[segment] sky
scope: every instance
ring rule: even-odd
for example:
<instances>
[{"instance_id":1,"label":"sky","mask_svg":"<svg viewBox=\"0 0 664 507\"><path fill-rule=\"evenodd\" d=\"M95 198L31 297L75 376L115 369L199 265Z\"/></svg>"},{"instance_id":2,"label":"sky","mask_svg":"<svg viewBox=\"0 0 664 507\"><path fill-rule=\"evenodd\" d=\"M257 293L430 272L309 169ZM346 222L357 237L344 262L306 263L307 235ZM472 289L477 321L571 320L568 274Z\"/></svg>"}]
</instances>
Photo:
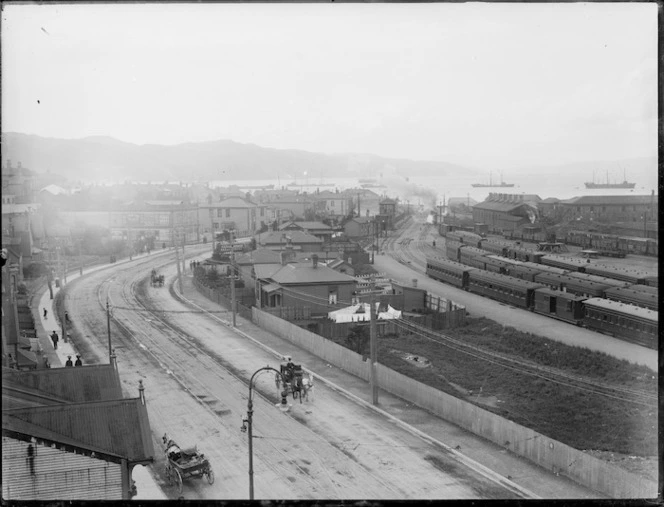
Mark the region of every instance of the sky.
<instances>
[{"instance_id":1,"label":"sky","mask_svg":"<svg viewBox=\"0 0 664 507\"><path fill-rule=\"evenodd\" d=\"M614 160L657 155L657 5L653 3L479 4L172 4L3 4L1 32L2 54L2 131L69 139L102 135L137 144L174 144L227 139L266 147L332 153L368 153L388 157L443 161L487 169L559 164L590 160Z\"/></svg>"}]
</instances>

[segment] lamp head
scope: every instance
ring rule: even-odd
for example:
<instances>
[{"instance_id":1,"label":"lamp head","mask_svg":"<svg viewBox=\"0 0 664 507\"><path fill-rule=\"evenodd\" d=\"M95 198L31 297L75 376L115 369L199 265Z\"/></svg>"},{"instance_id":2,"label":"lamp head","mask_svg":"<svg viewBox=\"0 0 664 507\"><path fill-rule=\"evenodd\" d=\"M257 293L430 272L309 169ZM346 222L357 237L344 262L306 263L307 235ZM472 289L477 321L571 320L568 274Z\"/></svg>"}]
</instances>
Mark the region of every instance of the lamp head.
<instances>
[{"instance_id":1,"label":"lamp head","mask_svg":"<svg viewBox=\"0 0 664 507\"><path fill-rule=\"evenodd\" d=\"M247 429L248 420L247 416L243 416L242 419L241 431L246 433Z\"/></svg>"}]
</instances>

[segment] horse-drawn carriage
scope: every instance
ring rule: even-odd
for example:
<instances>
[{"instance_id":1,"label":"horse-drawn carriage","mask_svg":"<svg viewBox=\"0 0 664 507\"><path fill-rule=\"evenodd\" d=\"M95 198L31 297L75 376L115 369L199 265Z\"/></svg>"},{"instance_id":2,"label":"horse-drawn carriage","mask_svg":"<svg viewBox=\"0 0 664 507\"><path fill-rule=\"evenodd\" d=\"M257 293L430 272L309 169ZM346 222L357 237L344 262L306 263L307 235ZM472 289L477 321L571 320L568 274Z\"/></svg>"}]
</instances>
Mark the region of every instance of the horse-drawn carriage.
<instances>
[{"instance_id":1,"label":"horse-drawn carriage","mask_svg":"<svg viewBox=\"0 0 664 507\"><path fill-rule=\"evenodd\" d=\"M275 382L278 390L283 380L283 389L291 391L294 399L299 398L301 403L303 399L308 399L309 392L313 387L313 379L309 373L304 377L302 366L298 364L293 363L290 356L286 356L286 363L280 364L280 374L275 374Z\"/></svg>"},{"instance_id":2,"label":"horse-drawn carriage","mask_svg":"<svg viewBox=\"0 0 664 507\"><path fill-rule=\"evenodd\" d=\"M203 453L199 453L196 447L185 449L180 448L174 441L168 438L166 433L162 438L165 448L165 452L167 460L166 470L166 474L170 484L175 485L178 489L179 493L182 493L183 484L183 480L190 477L201 478L205 475L209 484L213 484L214 480L214 474L208 460Z\"/></svg>"},{"instance_id":3,"label":"horse-drawn carriage","mask_svg":"<svg viewBox=\"0 0 664 507\"><path fill-rule=\"evenodd\" d=\"M152 268L151 275L151 285L154 287L158 286L160 287L164 285L164 281L165 279L163 274L159 275L158 275L156 270Z\"/></svg>"}]
</instances>

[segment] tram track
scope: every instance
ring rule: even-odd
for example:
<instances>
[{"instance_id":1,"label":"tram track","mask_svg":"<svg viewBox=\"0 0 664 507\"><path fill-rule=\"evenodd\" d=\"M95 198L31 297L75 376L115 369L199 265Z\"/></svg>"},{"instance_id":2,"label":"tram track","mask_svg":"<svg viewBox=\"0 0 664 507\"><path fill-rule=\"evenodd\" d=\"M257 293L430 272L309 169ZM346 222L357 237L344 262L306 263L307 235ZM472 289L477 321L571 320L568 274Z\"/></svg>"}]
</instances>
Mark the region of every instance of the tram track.
<instances>
[{"instance_id":1,"label":"tram track","mask_svg":"<svg viewBox=\"0 0 664 507\"><path fill-rule=\"evenodd\" d=\"M118 294L107 294L109 302L113 307L112 322L123 331L123 345L136 351L138 347L144 355L149 355L156 364L214 417L223 419L234 410L226 407L207 382L202 382L196 373L205 370L208 374L207 381L214 374L214 382L222 385L234 384L233 389L246 404L247 397L244 393L248 380L230 364L212 356L208 350L199 346L194 338L168 319L169 311L151 306L149 298L150 290L164 290L173 286L174 280L170 279L164 288L154 289L148 287L147 275L140 275L133 278L119 289L122 305L116 299ZM318 463L318 473L293 460L274 437L254 435L266 443L255 447L255 452L260 459L260 463L278 475L283 473L283 463L287 462L298 470L298 480L308 483L309 490L313 494L322 489L322 496L329 495L330 488L338 492L340 485L319 457L320 453L311 444L321 444L321 437L305 425L299 429L312 437L303 439L301 435L283 434L291 440L297 439L309 464ZM265 385L256 382L254 393L268 403L274 405L278 395L267 394ZM397 497L401 494L364 466L363 474L369 474ZM353 468L362 464L344 465L344 470L335 472L351 477L358 473ZM177 347L177 356L164 346L166 340ZM101 285L98 291L98 303L104 308L102 289L107 283ZM149 331L144 330L145 316L149 316ZM214 315L209 316L226 325L223 320ZM329 487L321 487L321 481L328 482ZM339 461L346 464L348 459ZM155 339L155 330L159 337Z\"/></svg>"}]
</instances>

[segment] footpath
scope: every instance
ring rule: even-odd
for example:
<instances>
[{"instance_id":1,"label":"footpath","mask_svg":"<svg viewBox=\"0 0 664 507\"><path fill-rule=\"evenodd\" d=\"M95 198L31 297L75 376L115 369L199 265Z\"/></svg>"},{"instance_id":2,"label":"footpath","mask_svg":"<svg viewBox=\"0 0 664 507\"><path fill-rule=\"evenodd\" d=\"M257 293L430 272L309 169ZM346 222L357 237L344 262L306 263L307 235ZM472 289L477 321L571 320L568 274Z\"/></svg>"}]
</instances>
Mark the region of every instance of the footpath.
<instances>
[{"instance_id":1,"label":"footpath","mask_svg":"<svg viewBox=\"0 0 664 507\"><path fill-rule=\"evenodd\" d=\"M605 497L566 478L552 473L504 449L395 396L381 390L378 397L378 409L399 420L402 426L410 428L413 433L421 433L452 448L530 493L544 499L596 499ZM236 319L236 329L239 334L267 349L275 352L275 362L279 362L284 355L291 355L294 360L338 390L347 392L359 402L371 407L371 391L367 382L327 363L322 359L263 329L237 314ZM219 310L225 308L208 299L195 288L191 274L187 272L183 280L183 299L206 311L217 312L215 317L231 328L231 322L217 317ZM315 398L320 402L320 397Z\"/></svg>"}]
</instances>

